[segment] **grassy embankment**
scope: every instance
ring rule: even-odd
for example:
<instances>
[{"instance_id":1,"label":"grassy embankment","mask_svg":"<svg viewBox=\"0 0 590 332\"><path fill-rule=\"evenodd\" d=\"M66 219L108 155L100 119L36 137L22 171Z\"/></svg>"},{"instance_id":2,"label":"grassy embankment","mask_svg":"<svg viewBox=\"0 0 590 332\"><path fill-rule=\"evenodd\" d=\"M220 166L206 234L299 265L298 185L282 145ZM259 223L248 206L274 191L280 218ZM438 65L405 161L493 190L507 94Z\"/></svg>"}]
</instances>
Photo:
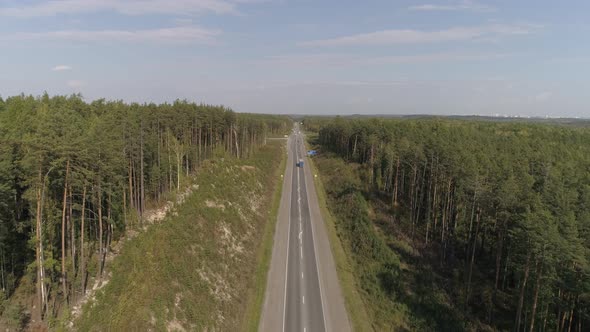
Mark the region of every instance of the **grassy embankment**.
<instances>
[{"instance_id":1,"label":"grassy embankment","mask_svg":"<svg viewBox=\"0 0 590 332\"><path fill-rule=\"evenodd\" d=\"M196 175L193 192L179 208L171 213L160 223L126 243L121 254L113 261L110 280L84 308L82 316L75 323L74 328L81 331L96 330L225 330L256 330L262 304L278 203L280 196L280 174L285 157L283 141L270 142L250 159L239 160L207 161Z\"/></svg>"},{"instance_id":2,"label":"grassy embankment","mask_svg":"<svg viewBox=\"0 0 590 332\"><path fill-rule=\"evenodd\" d=\"M453 307L445 288L444 280L436 270L425 263L427 259L414 250L411 243L391 220L391 214L387 206L371 193L366 191L363 180L364 170L357 164L346 163L340 158L328 152L322 151L318 156L313 158L313 163L318 172L320 180L316 181L320 202L327 225L340 279L349 313L356 331L376 330L415 331L450 330L457 331L466 329L466 320L457 309ZM315 142L315 135L310 135L309 141L312 148L321 149Z\"/></svg>"},{"instance_id":3,"label":"grassy embankment","mask_svg":"<svg viewBox=\"0 0 590 332\"><path fill-rule=\"evenodd\" d=\"M272 253L274 235L276 226L282 191L282 175L275 187L269 219L265 224L262 242L258 250L258 254L257 261L259 262L255 276L255 285L250 289L249 302L245 314L241 330L245 330L254 332L259 330L258 329L266 289L268 270L269 270ZM280 166L274 171L283 175L286 165L287 160L286 149L281 151L282 157Z\"/></svg>"}]
</instances>

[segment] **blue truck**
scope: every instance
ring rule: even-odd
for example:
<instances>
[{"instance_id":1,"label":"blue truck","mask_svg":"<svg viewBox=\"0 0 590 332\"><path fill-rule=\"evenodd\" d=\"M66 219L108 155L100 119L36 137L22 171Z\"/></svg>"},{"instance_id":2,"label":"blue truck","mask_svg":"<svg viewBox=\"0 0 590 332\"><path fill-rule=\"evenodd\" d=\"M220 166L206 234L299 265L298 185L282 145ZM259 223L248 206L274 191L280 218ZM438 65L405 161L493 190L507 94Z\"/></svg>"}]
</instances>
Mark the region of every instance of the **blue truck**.
<instances>
[{"instance_id":1,"label":"blue truck","mask_svg":"<svg viewBox=\"0 0 590 332\"><path fill-rule=\"evenodd\" d=\"M303 159L302 161L300 158L299 162L296 163L296 166L302 168L304 165Z\"/></svg>"}]
</instances>

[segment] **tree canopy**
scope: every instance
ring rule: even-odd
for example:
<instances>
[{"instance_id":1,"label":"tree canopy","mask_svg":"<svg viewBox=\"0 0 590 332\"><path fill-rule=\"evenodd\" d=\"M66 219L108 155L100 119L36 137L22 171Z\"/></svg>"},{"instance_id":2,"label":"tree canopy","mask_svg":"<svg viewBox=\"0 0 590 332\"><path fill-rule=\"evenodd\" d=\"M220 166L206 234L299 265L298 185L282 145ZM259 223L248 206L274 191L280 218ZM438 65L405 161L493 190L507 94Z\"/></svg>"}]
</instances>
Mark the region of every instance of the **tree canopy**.
<instances>
[{"instance_id":1,"label":"tree canopy","mask_svg":"<svg viewBox=\"0 0 590 332\"><path fill-rule=\"evenodd\" d=\"M589 129L538 124L426 119L420 120L346 119L337 117L333 119L306 118L306 128L319 132L318 141L324 152L333 152L349 163L359 164L364 185L354 186L356 192L364 192L372 203L381 202L386 205L395 228L401 229L411 240L412 245L435 257L445 269L460 271L454 276L456 288L452 290L455 306L499 329L511 327L518 331L554 328L560 331L581 330L590 324L590 133Z\"/></svg>"},{"instance_id":2,"label":"tree canopy","mask_svg":"<svg viewBox=\"0 0 590 332\"><path fill-rule=\"evenodd\" d=\"M240 158L248 156L266 142L267 135L284 133L291 123L286 117L236 113L226 107L191 103L183 100L161 104L128 104L121 101L100 100L85 102L80 95L50 97L46 94L38 97L22 95L0 99L0 280L5 299L13 293L23 276L29 273L37 294L37 315L43 319L56 315L62 303L70 303L85 292L89 276L101 278L111 241L123 235L125 230L142 224L147 207L162 199L167 192L179 189L188 176L194 176L203 160L219 158Z\"/></svg>"}]
</instances>

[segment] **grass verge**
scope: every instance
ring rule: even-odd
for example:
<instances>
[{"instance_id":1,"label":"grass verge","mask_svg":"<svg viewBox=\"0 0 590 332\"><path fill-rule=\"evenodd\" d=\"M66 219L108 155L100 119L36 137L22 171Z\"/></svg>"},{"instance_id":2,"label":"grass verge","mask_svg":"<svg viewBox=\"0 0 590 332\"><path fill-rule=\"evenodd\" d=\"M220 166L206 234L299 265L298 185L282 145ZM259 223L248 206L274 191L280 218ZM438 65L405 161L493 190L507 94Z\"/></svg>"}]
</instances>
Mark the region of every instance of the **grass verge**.
<instances>
[{"instance_id":1,"label":"grass verge","mask_svg":"<svg viewBox=\"0 0 590 332\"><path fill-rule=\"evenodd\" d=\"M258 266L256 270L254 286L250 292L250 300L247 306L245 317L243 321L244 323L241 330L254 332L258 330L265 294L268 272L272 255L273 241L281 198L283 181L280 177L279 184L275 187L271 211L270 209L268 220L265 225L263 234L262 243L259 249L257 258ZM287 159L286 148L281 151L282 158L280 166L275 171L275 177L279 179L279 174L284 174Z\"/></svg>"},{"instance_id":2,"label":"grass verge","mask_svg":"<svg viewBox=\"0 0 590 332\"><path fill-rule=\"evenodd\" d=\"M326 193L321 179L321 175L314 163L312 158L308 158L311 169L313 173L318 175L314 180L320 207L322 216L326 226L340 284L345 300L346 308L353 327L354 331L373 331L367 311L365 310L366 306L361 295L358 291L357 283L354 274L352 264L349 259L351 253L347 253L341 241L345 241L345 239L341 239L338 233L334 219L328 207ZM306 145L308 147L317 135L312 134L308 134Z\"/></svg>"}]
</instances>

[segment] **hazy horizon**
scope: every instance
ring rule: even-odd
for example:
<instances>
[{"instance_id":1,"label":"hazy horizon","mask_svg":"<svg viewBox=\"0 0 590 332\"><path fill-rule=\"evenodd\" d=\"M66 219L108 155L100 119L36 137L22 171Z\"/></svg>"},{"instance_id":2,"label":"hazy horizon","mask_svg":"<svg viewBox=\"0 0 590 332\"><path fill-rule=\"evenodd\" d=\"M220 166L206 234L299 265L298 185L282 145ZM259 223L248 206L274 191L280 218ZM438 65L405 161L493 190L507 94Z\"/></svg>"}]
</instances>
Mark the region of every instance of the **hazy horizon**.
<instances>
[{"instance_id":1,"label":"hazy horizon","mask_svg":"<svg viewBox=\"0 0 590 332\"><path fill-rule=\"evenodd\" d=\"M5 46L0 67L0 96L5 97L22 93L36 95L81 93L87 101L102 98L138 102L170 102L176 99L225 105L239 112L295 114L479 115L486 116L504 115L566 117L590 117L590 104L587 94L590 70L590 46L584 43L590 30L588 22L589 2L573 1L563 4L552 1L385 1L193 0L168 1L162 0L85 0L27 1L0 0L0 40Z\"/></svg>"}]
</instances>

